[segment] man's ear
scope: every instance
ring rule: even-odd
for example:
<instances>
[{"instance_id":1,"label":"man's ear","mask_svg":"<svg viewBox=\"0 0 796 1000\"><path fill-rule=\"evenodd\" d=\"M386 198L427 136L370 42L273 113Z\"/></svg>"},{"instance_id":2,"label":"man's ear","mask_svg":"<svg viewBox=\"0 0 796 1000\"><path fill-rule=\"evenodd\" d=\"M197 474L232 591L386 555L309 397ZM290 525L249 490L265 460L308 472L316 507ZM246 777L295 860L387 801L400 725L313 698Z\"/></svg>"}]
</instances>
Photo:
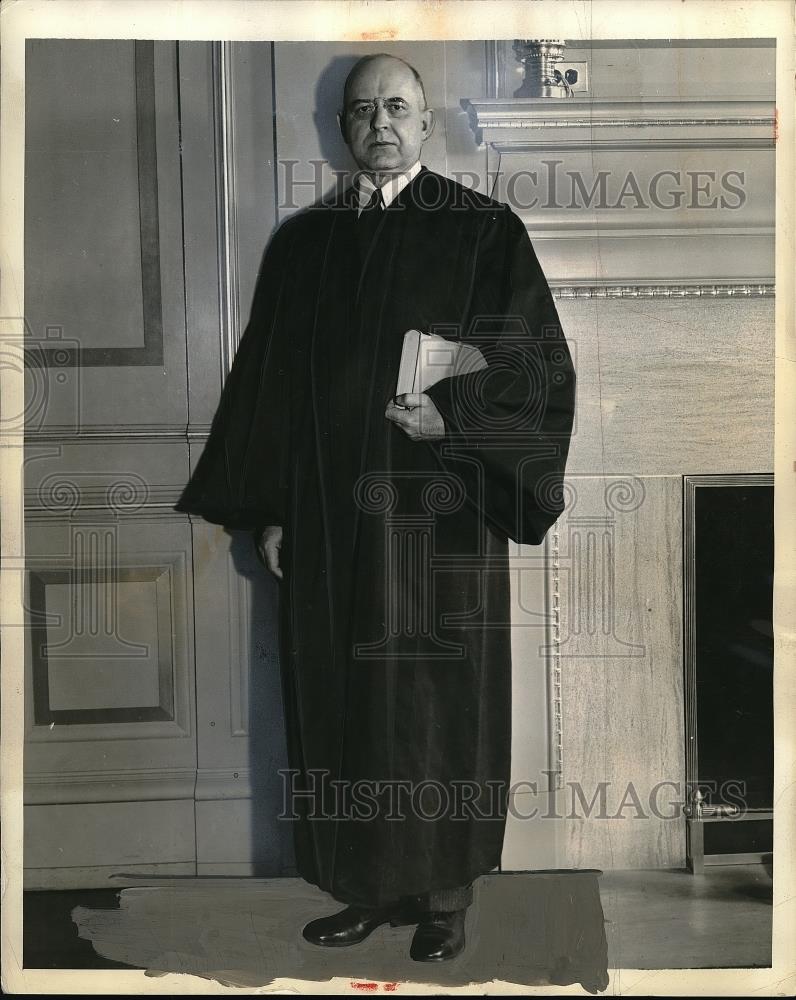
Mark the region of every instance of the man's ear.
<instances>
[{"instance_id":1,"label":"man's ear","mask_svg":"<svg viewBox=\"0 0 796 1000\"><path fill-rule=\"evenodd\" d=\"M338 125L344 142L348 143L345 124L345 120L342 113L338 112L336 116Z\"/></svg>"},{"instance_id":2,"label":"man's ear","mask_svg":"<svg viewBox=\"0 0 796 1000\"><path fill-rule=\"evenodd\" d=\"M430 108L426 108L421 114L421 123L423 131L423 136L422 141L424 142L430 137L433 132L435 124L435 115L434 110Z\"/></svg>"}]
</instances>

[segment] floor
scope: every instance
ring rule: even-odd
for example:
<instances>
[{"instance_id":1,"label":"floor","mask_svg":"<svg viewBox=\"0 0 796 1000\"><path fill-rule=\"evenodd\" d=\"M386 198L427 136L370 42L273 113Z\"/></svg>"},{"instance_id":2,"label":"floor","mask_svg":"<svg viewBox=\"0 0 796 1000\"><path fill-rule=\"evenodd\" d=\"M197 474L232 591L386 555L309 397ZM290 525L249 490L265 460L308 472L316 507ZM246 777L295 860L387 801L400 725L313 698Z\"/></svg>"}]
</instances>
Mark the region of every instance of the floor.
<instances>
[{"instance_id":1,"label":"floor","mask_svg":"<svg viewBox=\"0 0 796 1000\"><path fill-rule=\"evenodd\" d=\"M462 958L435 969L437 982L453 985L479 979L483 968L493 977L533 985L579 982L593 993L606 989L608 968L716 968L768 966L771 954L771 874L761 865L714 868L699 877L680 871L520 873L487 876L476 884L476 905L468 916L468 950ZM244 880L169 880L171 881L121 890L26 892L24 908L24 965L29 968L144 968L160 971L189 971L228 982L247 986L282 975L321 980L336 974L389 981L427 981L428 968L406 959L412 928L381 928L363 945L335 952L314 948L301 939L299 929L308 918L333 911L338 905L317 890L296 879Z\"/></svg>"},{"instance_id":2,"label":"floor","mask_svg":"<svg viewBox=\"0 0 796 1000\"><path fill-rule=\"evenodd\" d=\"M76 906L117 909L118 905L118 890L95 889L91 890L25 891L23 901L23 964L24 968L87 969L124 968L125 965L98 956L90 942L78 937L77 928L70 916Z\"/></svg>"},{"instance_id":3,"label":"floor","mask_svg":"<svg viewBox=\"0 0 796 1000\"><path fill-rule=\"evenodd\" d=\"M607 872L600 879L600 892L605 916L610 965L616 968L704 968L765 967L771 965L772 874L762 865L712 867L703 875L695 876L685 871L627 871Z\"/></svg>"}]
</instances>

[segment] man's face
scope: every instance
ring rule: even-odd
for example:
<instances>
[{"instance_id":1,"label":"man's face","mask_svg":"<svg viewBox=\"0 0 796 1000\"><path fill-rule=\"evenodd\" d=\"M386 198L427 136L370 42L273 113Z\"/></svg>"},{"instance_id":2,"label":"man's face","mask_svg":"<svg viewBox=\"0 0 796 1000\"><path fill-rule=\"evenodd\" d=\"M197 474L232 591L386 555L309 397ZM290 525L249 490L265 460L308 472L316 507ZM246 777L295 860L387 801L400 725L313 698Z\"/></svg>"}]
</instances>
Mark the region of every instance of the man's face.
<instances>
[{"instance_id":1,"label":"man's face","mask_svg":"<svg viewBox=\"0 0 796 1000\"><path fill-rule=\"evenodd\" d=\"M367 63L349 82L345 96L345 106L339 120L343 136L359 168L375 175L396 174L408 169L418 160L422 144L431 133L433 126L433 110L424 108L422 91L410 69L398 60L387 57Z\"/></svg>"}]
</instances>

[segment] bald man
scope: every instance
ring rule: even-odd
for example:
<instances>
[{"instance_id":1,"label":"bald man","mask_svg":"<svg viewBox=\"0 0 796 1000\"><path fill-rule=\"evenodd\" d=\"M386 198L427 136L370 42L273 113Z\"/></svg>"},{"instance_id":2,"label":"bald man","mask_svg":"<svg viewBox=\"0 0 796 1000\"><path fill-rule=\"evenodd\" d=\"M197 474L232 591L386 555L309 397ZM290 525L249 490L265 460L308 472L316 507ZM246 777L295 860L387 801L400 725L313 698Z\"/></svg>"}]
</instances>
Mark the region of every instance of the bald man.
<instances>
[{"instance_id":1,"label":"bald man","mask_svg":"<svg viewBox=\"0 0 796 1000\"><path fill-rule=\"evenodd\" d=\"M418 962L451 960L465 948L465 916L475 878L499 866L506 816L510 762L511 682L508 539L538 546L562 510L561 487L572 428L575 375L552 297L523 225L509 208L423 167L419 157L435 123L418 73L403 60L384 54L360 59L347 78L338 123L359 172L345 191L285 221L273 237L262 268L250 320L225 386L208 442L178 508L234 528L252 529L263 561L281 584L281 665L298 874L346 906L305 926L304 937L320 946L356 945L383 923L417 925L409 955ZM405 334L414 329L478 351L479 366L441 378L421 391L395 396Z\"/></svg>"}]
</instances>

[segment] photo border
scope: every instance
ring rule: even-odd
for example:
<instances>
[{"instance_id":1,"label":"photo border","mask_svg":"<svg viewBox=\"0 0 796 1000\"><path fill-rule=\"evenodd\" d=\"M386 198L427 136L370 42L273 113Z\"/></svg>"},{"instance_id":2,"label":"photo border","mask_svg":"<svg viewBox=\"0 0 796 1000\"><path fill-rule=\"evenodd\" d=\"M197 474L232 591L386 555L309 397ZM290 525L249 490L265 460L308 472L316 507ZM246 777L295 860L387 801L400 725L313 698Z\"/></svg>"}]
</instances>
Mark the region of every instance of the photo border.
<instances>
[{"instance_id":1,"label":"photo border","mask_svg":"<svg viewBox=\"0 0 796 1000\"><path fill-rule=\"evenodd\" d=\"M778 127L776 151L776 265L774 687L775 732L774 837L775 864L771 968L675 970L610 969L608 993L626 996L671 995L788 995L796 991L794 852L796 819L796 767L794 761L796 606L796 345L794 334L794 217L796 178L794 159L794 7L790 0L545 0L510 2L487 0L375 0L371 2L287 2L283 0L5 0L0 7L0 237L1 242L0 326L3 360L0 372L0 426L24 410L23 291L25 39L34 37L223 40L382 41L551 37L582 41L616 38L775 38ZM272 992L353 993L350 980L338 978L322 983L283 979L252 989L233 988L192 975L168 974L154 978L143 971L22 969L22 789L24 628L23 623L24 548L22 490L24 427L4 433L0 442L0 518L3 552L0 592L2 711L0 718L0 812L2 824L2 986L9 993L235 994ZM450 994L578 995L580 987L536 987L493 981L444 989ZM430 984L406 984L413 995L439 993L430 971Z\"/></svg>"}]
</instances>

